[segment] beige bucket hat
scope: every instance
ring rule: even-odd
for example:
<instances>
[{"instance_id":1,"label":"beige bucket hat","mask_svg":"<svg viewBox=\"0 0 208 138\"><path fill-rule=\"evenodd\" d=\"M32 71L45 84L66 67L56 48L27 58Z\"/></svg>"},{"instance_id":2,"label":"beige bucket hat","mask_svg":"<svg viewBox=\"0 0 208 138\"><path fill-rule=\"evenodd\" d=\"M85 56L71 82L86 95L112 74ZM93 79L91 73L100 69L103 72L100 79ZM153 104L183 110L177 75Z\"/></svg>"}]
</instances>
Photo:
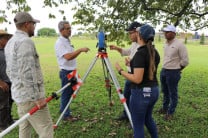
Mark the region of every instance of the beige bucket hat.
<instances>
[{"instance_id":1,"label":"beige bucket hat","mask_svg":"<svg viewBox=\"0 0 208 138\"><path fill-rule=\"evenodd\" d=\"M12 36L12 34L10 34L5 31L1 29L0 30L0 36Z\"/></svg>"}]
</instances>

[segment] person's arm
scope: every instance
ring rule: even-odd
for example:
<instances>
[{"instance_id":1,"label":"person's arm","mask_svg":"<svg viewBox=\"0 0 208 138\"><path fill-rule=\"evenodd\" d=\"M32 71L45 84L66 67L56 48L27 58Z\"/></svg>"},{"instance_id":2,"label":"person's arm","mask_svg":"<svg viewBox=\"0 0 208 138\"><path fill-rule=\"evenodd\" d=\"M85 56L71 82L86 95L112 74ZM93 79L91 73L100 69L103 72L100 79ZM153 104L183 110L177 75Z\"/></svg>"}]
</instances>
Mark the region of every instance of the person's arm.
<instances>
[{"instance_id":1,"label":"person's arm","mask_svg":"<svg viewBox=\"0 0 208 138\"><path fill-rule=\"evenodd\" d=\"M75 58L80 54L83 52L88 52L89 50L89 48L85 47L84 48L80 48L80 49L73 51L75 52L69 53L64 54L64 58L68 60L71 60Z\"/></svg>"},{"instance_id":2,"label":"person's arm","mask_svg":"<svg viewBox=\"0 0 208 138\"><path fill-rule=\"evenodd\" d=\"M44 89L43 78L39 62L39 58L35 48L35 46L34 42L30 39L29 38L25 40L24 40L18 48L18 52L17 50L18 56L18 60L17 62L19 65L18 73L20 77L23 84L27 84L23 87L27 88L27 86L31 86L32 87L31 89L27 91L27 96L30 97L31 100L34 101L38 100L42 98L45 98L45 93Z\"/></svg>"},{"instance_id":3,"label":"person's arm","mask_svg":"<svg viewBox=\"0 0 208 138\"><path fill-rule=\"evenodd\" d=\"M9 91L9 85L5 82L1 80L0 81L0 89L1 89L5 92Z\"/></svg>"},{"instance_id":4,"label":"person's arm","mask_svg":"<svg viewBox=\"0 0 208 138\"><path fill-rule=\"evenodd\" d=\"M182 44L183 45L179 46L179 55L181 60L180 61L181 70L183 70L189 63L188 53L187 50L186 46Z\"/></svg>"},{"instance_id":5,"label":"person's arm","mask_svg":"<svg viewBox=\"0 0 208 138\"><path fill-rule=\"evenodd\" d=\"M143 79L144 69L145 68L134 68L134 74L131 74L123 70L119 64L117 63L116 62L115 66L119 74L123 76L130 81L136 83L137 84L141 83Z\"/></svg>"},{"instance_id":6,"label":"person's arm","mask_svg":"<svg viewBox=\"0 0 208 138\"><path fill-rule=\"evenodd\" d=\"M110 45L109 48L110 46L110 50L115 50L119 52L121 55L122 53L122 48L119 47L114 45Z\"/></svg>"}]
</instances>

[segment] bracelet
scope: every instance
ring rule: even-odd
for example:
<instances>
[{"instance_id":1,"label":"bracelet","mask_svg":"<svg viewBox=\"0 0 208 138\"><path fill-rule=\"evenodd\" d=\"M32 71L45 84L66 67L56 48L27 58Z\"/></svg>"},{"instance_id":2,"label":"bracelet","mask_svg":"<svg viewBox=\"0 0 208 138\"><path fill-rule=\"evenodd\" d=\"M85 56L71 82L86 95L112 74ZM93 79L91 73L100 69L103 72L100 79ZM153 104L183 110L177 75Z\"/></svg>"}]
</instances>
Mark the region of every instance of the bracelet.
<instances>
[{"instance_id":1,"label":"bracelet","mask_svg":"<svg viewBox=\"0 0 208 138\"><path fill-rule=\"evenodd\" d=\"M118 71L119 75L121 75L121 71L123 71L123 69L121 69Z\"/></svg>"}]
</instances>

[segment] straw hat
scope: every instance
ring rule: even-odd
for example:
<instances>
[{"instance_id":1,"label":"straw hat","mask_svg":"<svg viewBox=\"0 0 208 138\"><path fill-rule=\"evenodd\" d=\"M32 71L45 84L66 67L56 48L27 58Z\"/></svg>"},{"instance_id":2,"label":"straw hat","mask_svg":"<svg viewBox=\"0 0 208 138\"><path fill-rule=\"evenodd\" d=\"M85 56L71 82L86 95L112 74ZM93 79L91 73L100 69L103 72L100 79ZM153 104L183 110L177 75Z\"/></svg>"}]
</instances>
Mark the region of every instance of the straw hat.
<instances>
[{"instance_id":1,"label":"straw hat","mask_svg":"<svg viewBox=\"0 0 208 138\"><path fill-rule=\"evenodd\" d=\"M0 30L0 36L12 36L12 34L10 34L5 31L1 29Z\"/></svg>"}]
</instances>

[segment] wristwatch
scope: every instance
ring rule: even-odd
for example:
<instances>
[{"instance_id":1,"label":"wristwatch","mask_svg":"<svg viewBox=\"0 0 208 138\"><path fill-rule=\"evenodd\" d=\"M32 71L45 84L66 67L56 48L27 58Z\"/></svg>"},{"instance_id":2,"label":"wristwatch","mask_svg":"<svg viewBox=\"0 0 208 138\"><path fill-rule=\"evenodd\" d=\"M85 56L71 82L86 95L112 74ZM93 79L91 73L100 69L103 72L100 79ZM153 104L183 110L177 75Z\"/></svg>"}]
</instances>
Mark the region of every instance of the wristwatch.
<instances>
[{"instance_id":1,"label":"wristwatch","mask_svg":"<svg viewBox=\"0 0 208 138\"><path fill-rule=\"evenodd\" d=\"M122 67L118 72L121 76L121 71L123 71Z\"/></svg>"}]
</instances>

